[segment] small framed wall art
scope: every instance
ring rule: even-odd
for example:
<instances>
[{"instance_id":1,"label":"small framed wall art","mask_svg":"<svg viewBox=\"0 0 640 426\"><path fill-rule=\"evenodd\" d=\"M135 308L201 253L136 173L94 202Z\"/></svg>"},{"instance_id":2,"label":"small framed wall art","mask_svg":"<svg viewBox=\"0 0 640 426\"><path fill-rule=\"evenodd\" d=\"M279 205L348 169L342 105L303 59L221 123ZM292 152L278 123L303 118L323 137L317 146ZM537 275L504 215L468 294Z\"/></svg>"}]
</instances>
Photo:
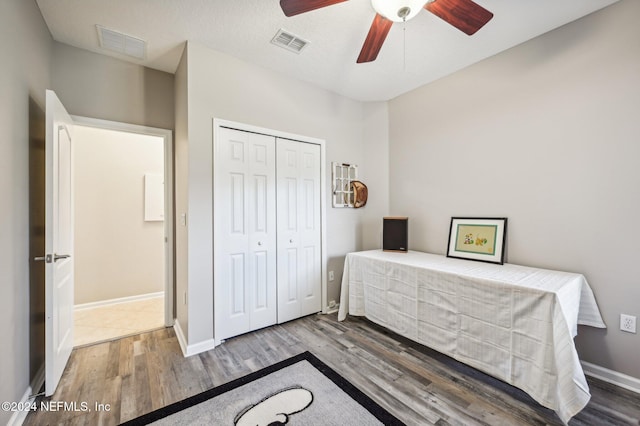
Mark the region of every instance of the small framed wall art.
<instances>
[{"instance_id":1,"label":"small framed wall art","mask_svg":"<svg viewBox=\"0 0 640 426\"><path fill-rule=\"evenodd\" d=\"M354 164L341 163L337 162L332 162L332 203L333 207L354 207L355 197L354 190L352 184L357 178L358 166Z\"/></svg>"},{"instance_id":2,"label":"small framed wall art","mask_svg":"<svg viewBox=\"0 0 640 426\"><path fill-rule=\"evenodd\" d=\"M452 217L451 221L447 253L447 257L466 259L500 264L504 264L507 218L486 218Z\"/></svg>"}]
</instances>

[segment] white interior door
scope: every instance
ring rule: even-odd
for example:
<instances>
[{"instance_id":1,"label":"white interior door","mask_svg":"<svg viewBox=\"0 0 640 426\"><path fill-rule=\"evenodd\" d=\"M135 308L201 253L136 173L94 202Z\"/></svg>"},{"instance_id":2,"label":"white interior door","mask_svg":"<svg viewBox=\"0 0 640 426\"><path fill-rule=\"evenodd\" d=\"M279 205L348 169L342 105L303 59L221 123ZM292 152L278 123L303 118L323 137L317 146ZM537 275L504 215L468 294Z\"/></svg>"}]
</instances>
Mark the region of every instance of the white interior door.
<instances>
[{"instance_id":1,"label":"white interior door","mask_svg":"<svg viewBox=\"0 0 640 426\"><path fill-rule=\"evenodd\" d=\"M271 325L276 323L276 236L275 171L275 137L224 128L220 128L217 136L215 152L214 199L214 265L215 331L216 341Z\"/></svg>"},{"instance_id":2,"label":"white interior door","mask_svg":"<svg viewBox=\"0 0 640 426\"><path fill-rule=\"evenodd\" d=\"M277 193L278 249L278 324L283 322L321 311L321 266L322 262L321 243L321 227L320 184L321 168L320 145L298 142L285 139L277 139Z\"/></svg>"},{"instance_id":3,"label":"white interior door","mask_svg":"<svg viewBox=\"0 0 640 426\"><path fill-rule=\"evenodd\" d=\"M46 90L46 184L45 243L46 255L38 260L46 261L45 284L45 392L48 397L55 391L73 348L73 314L74 298L73 231L72 148L73 122L61 102L53 91Z\"/></svg>"}]
</instances>

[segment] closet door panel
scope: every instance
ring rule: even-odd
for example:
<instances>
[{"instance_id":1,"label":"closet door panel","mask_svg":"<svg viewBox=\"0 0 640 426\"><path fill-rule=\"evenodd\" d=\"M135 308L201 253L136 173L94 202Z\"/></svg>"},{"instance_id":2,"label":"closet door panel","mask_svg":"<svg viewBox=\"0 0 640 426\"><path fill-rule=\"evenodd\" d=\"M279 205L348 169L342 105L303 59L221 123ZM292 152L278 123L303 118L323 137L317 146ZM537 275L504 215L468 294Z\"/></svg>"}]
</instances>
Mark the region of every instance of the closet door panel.
<instances>
[{"instance_id":1,"label":"closet door panel","mask_svg":"<svg viewBox=\"0 0 640 426\"><path fill-rule=\"evenodd\" d=\"M279 139L277 139L277 209L278 231L278 322L280 323L304 316L321 310L321 266L320 193L320 147L316 145Z\"/></svg>"},{"instance_id":2,"label":"closet door panel","mask_svg":"<svg viewBox=\"0 0 640 426\"><path fill-rule=\"evenodd\" d=\"M269 293L268 282L267 277L269 273L269 269L267 265L268 261L268 256L265 252L255 254L255 264L256 284L255 288L254 311L262 311L267 309L272 304L268 302L270 296Z\"/></svg>"},{"instance_id":3,"label":"closet door panel","mask_svg":"<svg viewBox=\"0 0 640 426\"><path fill-rule=\"evenodd\" d=\"M286 254L286 260L285 258L286 268L283 272L286 274L282 277L282 281L284 284L283 289L284 303L289 304L293 304L297 303L298 297L298 275L297 271L298 261L297 263L298 252L297 248L288 248Z\"/></svg>"},{"instance_id":4,"label":"closet door panel","mask_svg":"<svg viewBox=\"0 0 640 426\"><path fill-rule=\"evenodd\" d=\"M230 317L233 318L241 317L246 315L246 301L244 288L244 284L246 280L245 274L246 268L245 256L244 253L233 253L229 255L230 266L229 267L230 276L229 281L229 285L230 309L231 307Z\"/></svg>"},{"instance_id":5,"label":"closet door panel","mask_svg":"<svg viewBox=\"0 0 640 426\"><path fill-rule=\"evenodd\" d=\"M277 222L278 226L277 247L278 256L277 260L278 268L277 282L278 294L277 322L281 323L299 317L298 268L299 249L298 245L299 223L298 211L299 185L298 169L299 159L299 148L297 143L277 139Z\"/></svg>"},{"instance_id":6,"label":"closet door panel","mask_svg":"<svg viewBox=\"0 0 640 426\"><path fill-rule=\"evenodd\" d=\"M276 264L275 179L275 138L230 129L220 128L214 156L214 281L215 331L216 339L223 339L273 324L276 320Z\"/></svg>"},{"instance_id":7,"label":"closet door panel","mask_svg":"<svg viewBox=\"0 0 640 426\"><path fill-rule=\"evenodd\" d=\"M251 270L248 291L248 297L250 309L250 330L254 330L275 324L277 319L276 258L276 191L275 170L276 166L275 147L275 138L270 136L250 134L248 175L250 175L248 213L250 266Z\"/></svg>"},{"instance_id":8,"label":"closet door panel","mask_svg":"<svg viewBox=\"0 0 640 426\"><path fill-rule=\"evenodd\" d=\"M216 165L214 183L215 190L214 197L215 219L214 236L217 240L214 249L214 296L216 337L220 339L245 332L250 325L249 307L246 295L246 285L248 272L248 254L246 248L248 244L246 205L248 199L247 188L246 163L247 139L227 129L221 129L221 140L217 143L215 155Z\"/></svg>"},{"instance_id":9,"label":"closet door panel","mask_svg":"<svg viewBox=\"0 0 640 426\"><path fill-rule=\"evenodd\" d=\"M300 232L300 244L302 252L302 264L300 268L301 277L300 308L300 316L311 314L321 310L321 237L320 172L321 162L320 145L301 143L301 166L300 170L301 188L301 199L299 216L301 225Z\"/></svg>"}]
</instances>

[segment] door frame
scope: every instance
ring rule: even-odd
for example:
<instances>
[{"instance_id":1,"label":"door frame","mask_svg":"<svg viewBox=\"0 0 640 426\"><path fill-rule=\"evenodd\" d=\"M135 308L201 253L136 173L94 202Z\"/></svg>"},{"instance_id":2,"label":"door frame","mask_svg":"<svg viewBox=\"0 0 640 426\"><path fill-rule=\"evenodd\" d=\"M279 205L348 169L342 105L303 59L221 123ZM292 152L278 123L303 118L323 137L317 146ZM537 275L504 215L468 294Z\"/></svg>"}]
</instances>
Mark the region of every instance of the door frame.
<instances>
[{"instance_id":1,"label":"door frame","mask_svg":"<svg viewBox=\"0 0 640 426\"><path fill-rule=\"evenodd\" d=\"M164 254L164 291L165 297L164 322L166 327L174 326L175 315L174 310L175 288L174 269L175 271L174 258L175 247L174 238L174 183L173 134L171 130L145 126L86 117L82 116L70 115L76 125L88 127L154 136L163 138L164 144L164 226L165 245Z\"/></svg>"},{"instance_id":2,"label":"door frame","mask_svg":"<svg viewBox=\"0 0 640 426\"><path fill-rule=\"evenodd\" d=\"M248 132L262 134L273 137L301 142L316 144L320 146L320 199L321 221L321 313L325 314L328 312L327 299L328 290L327 285L327 261L326 214L327 194L326 190L327 186L326 161L326 144L325 140L313 137L295 134L223 119L217 118L213 118L213 154L215 155L220 128L228 128ZM215 225L215 205L213 211L213 220ZM215 242L212 247L215 260ZM220 343L214 335L216 345ZM212 189L215 193L215 181ZM212 158L213 163L215 168L215 158ZM212 193L212 199L216 196Z\"/></svg>"}]
</instances>

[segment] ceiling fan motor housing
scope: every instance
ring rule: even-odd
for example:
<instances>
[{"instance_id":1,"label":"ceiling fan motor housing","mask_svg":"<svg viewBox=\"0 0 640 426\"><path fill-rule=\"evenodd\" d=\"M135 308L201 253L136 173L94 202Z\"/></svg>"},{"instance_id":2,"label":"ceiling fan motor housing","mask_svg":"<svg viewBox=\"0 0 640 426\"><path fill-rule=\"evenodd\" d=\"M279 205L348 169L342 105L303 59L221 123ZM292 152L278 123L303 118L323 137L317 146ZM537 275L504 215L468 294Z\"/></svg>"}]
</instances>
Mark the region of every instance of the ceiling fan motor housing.
<instances>
[{"instance_id":1,"label":"ceiling fan motor housing","mask_svg":"<svg viewBox=\"0 0 640 426\"><path fill-rule=\"evenodd\" d=\"M398 11L398 16L404 20L406 20L406 17L410 14L411 10L410 7L406 6L401 8Z\"/></svg>"},{"instance_id":2,"label":"ceiling fan motor housing","mask_svg":"<svg viewBox=\"0 0 640 426\"><path fill-rule=\"evenodd\" d=\"M427 2L424 0L372 0L372 6L377 13L390 20L396 22L401 22L408 21L419 13L424 7Z\"/></svg>"}]
</instances>

